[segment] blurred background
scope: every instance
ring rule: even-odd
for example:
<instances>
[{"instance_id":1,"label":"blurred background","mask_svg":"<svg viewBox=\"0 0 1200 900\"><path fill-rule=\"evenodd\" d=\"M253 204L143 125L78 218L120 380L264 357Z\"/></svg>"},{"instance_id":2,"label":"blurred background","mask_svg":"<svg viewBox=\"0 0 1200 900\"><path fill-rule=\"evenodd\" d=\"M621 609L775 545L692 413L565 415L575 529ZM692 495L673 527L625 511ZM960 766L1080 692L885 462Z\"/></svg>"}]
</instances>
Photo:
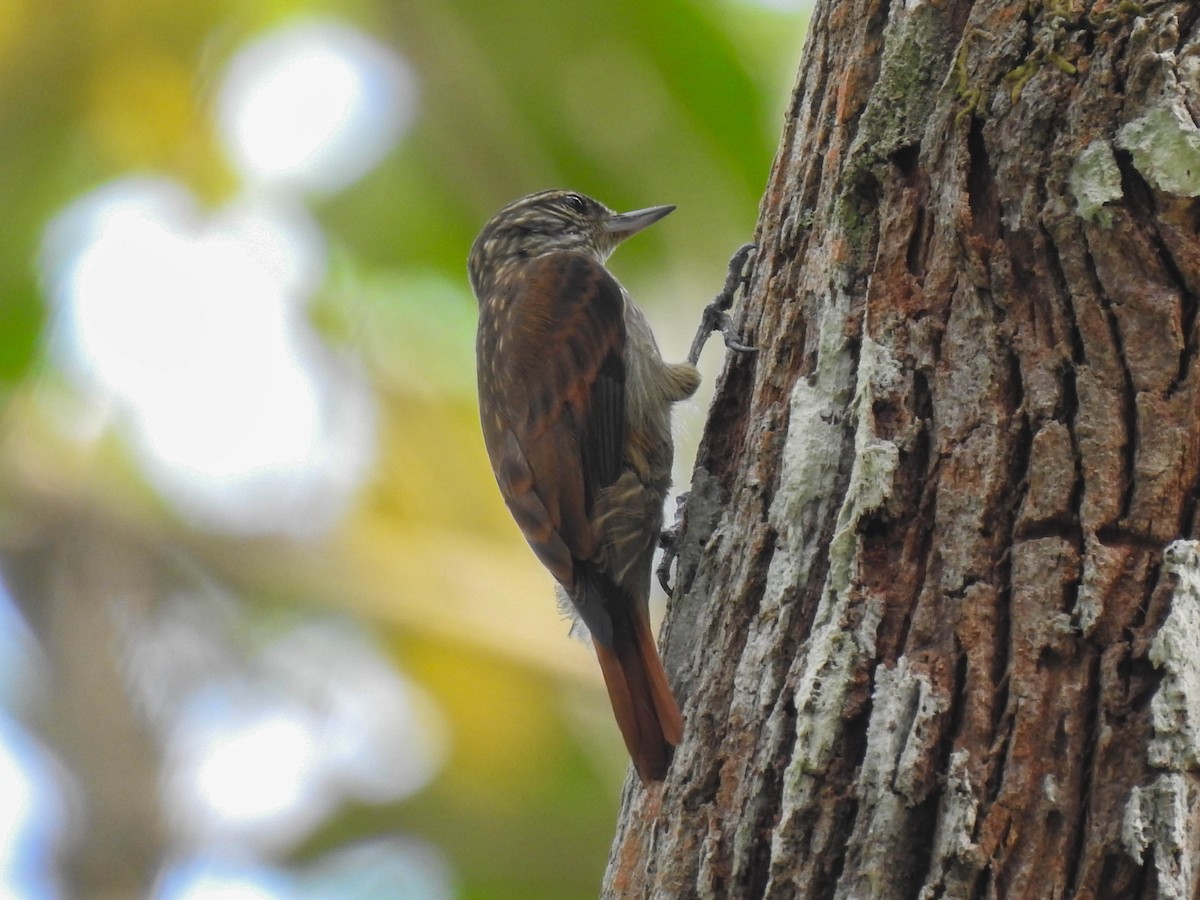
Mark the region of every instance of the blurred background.
<instances>
[{"instance_id":1,"label":"blurred background","mask_svg":"<svg viewBox=\"0 0 1200 900\"><path fill-rule=\"evenodd\" d=\"M800 0L680 0L536 3L471 0L224 0L195 4L150 0L0 0L0 689L0 896L7 898L584 898L597 896L628 762L588 646L569 640L550 583L502 507L478 435L474 391L475 304L464 277L467 248L484 221L507 200L547 186L580 189L619 209L678 203L674 215L621 249L611 265L650 316L668 358L681 358L735 247L750 239L804 35ZM709 393L682 413L677 482L686 484ZM716 340L703 357L708 389L723 357Z\"/></svg>"}]
</instances>

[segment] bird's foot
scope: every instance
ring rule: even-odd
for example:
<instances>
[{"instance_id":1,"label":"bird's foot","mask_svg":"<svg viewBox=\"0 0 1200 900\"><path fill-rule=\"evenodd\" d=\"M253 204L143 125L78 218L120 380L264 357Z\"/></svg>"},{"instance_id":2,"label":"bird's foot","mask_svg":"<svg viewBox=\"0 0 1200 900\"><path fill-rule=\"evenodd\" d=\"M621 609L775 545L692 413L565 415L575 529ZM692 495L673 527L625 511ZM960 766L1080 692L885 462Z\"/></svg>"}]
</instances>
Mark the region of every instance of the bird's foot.
<instances>
[{"instance_id":1,"label":"bird's foot","mask_svg":"<svg viewBox=\"0 0 1200 900\"><path fill-rule=\"evenodd\" d=\"M677 557L683 530L683 522L688 494L683 492L676 499L676 507L675 520L671 526L662 530L659 537L659 545L663 550L663 555L656 570L656 574L659 582L668 596L672 596L672 586L670 582L671 568Z\"/></svg>"},{"instance_id":2,"label":"bird's foot","mask_svg":"<svg viewBox=\"0 0 1200 900\"><path fill-rule=\"evenodd\" d=\"M727 349L742 353L757 353L757 348L744 344L740 341L728 311L731 307L739 289L748 290L751 267L748 263L758 248L754 243L748 243L739 248L731 258L725 283L720 293L705 307L700 324L688 354L688 361L695 366L708 337L715 331L721 331Z\"/></svg>"}]
</instances>

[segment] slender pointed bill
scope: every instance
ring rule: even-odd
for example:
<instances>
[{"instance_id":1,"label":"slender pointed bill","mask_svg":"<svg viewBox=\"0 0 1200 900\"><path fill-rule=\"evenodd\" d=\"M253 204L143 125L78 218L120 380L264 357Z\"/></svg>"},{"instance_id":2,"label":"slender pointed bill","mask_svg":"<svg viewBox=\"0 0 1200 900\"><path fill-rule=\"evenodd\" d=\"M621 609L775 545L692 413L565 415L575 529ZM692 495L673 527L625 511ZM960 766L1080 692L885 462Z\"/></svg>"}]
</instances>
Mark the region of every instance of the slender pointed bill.
<instances>
[{"instance_id":1,"label":"slender pointed bill","mask_svg":"<svg viewBox=\"0 0 1200 900\"><path fill-rule=\"evenodd\" d=\"M626 238L642 230L663 218L675 209L675 205L662 205L614 215L608 220L607 231L620 239Z\"/></svg>"}]
</instances>

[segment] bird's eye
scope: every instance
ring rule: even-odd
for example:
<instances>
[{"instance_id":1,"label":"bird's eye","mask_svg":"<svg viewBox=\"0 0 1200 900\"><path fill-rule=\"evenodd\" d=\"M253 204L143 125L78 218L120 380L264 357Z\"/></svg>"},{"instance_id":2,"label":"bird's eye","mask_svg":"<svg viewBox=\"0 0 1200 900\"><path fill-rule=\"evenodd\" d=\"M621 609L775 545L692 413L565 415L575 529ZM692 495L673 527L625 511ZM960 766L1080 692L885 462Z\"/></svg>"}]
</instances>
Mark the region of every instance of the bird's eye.
<instances>
[{"instance_id":1,"label":"bird's eye","mask_svg":"<svg viewBox=\"0 0 1200 900\"><path fill-rule=\"evenodd\" d=\"M587 211L587 204L585 199L580 195L576 193L569 193L564 198L564 202L569 208L575 212L582 214Z\"/></svg>"}]
</instances>

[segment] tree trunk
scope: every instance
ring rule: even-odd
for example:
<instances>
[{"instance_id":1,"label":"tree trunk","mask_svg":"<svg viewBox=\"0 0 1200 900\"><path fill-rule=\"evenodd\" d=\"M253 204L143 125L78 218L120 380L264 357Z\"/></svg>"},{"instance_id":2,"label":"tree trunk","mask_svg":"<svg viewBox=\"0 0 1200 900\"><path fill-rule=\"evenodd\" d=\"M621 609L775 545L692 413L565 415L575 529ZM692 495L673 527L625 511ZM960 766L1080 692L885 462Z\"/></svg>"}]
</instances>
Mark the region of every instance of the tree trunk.
<instances>
[{"instance_id":1,"label":"tree trunk","mask_svg":"<svg viewBox=\"0 0 1200 900\"><path fill-rule=\"evenodd\" d=\"M139 672L130 647L161 598L178 586L170 551L160 549L79 504L71 507L43 493L34 504L23 497L15 508L29 510L0 540L0 559L7 586L38 637L53 687L32 711L39 731L68 769L66 832L60 843L59 875L65 895L80 900L116 900L149 896L170 843L160 801L161 747L153 732L146 688L135 694Z\"/></svg>"},{"instance_id":2,"label":"tree trunk","mask_svg":"<svg viewBox=\"0 0 1200 900\"><path fill-rule=\"evenodd\" d=\"M741 328L757 355L729 357L697 460L665 642L667 666L683 704L688 732L662 787L628 784L604 892L611 897L927 898L1198 897L1200 877L1200 556L1178 537L1196 535L1200 466L1200 369L1196 313L1200 287L1200 4L1117 0L821 0L813 16L804 61L762 207L756 261Z\"/></svg>"}]
</instances>

